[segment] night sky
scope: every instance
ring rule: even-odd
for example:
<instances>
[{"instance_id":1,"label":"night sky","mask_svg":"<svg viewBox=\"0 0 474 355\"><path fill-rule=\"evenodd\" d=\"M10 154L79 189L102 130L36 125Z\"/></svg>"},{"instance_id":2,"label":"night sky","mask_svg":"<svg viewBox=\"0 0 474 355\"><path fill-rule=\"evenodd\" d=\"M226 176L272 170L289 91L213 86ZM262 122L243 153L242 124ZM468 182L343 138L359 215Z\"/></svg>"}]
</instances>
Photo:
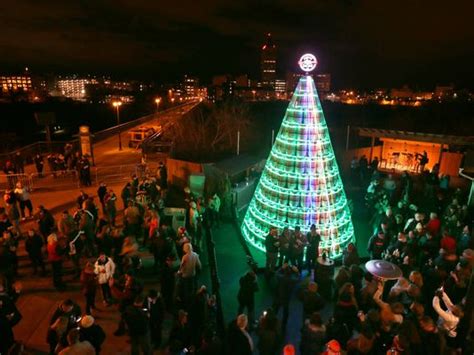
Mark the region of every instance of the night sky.
<instances>
[{"instance_id":1,"label":"night sky","mask_svg":"<svg viewBox=\"0 0 474 355\"><path fill-rule=\"evenodd\" d=\"M471 20L474 9L474 1L402 0L395 1L319 0L264 1L251 0L215 1L211 0L177 1L143 0L16 0L12 1L0 1L0 71L16 70L28 65L33 72L82 73L88 72L109 74L117 76L169 80L189 72L208 80L213 74L232 73L248 73L255 78L258 74L259 51L266 32L271 32L279 48L279 68L282 73L295 68L298 56L307 50L314 52L319 59L321 72L331 72L336 86L370 87L400 85L406 83L423 88L439 83L454 83L461 87L474 87L474 26Z\"/></svg>"}]
</instances>

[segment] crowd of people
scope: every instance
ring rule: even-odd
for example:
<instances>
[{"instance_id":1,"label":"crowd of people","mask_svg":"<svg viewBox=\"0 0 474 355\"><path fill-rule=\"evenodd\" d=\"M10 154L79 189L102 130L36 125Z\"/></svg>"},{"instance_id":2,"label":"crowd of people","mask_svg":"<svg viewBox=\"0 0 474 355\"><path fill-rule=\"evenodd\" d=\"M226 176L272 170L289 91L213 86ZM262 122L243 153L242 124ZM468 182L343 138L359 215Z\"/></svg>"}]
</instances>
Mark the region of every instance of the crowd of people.
<instances>
[{"instance_id":1,"label":"crowd of people","mask_svg":"<svg viewBox=\"0 0 474 355\"><path fill-rule=\"evenodd\" d=\"M69 175L73 174L78 177L81 186L87 187L92 185L91 174L91 164L89 155L83 155L79 152L75 151L72 144L67 142L61 152L44 155L38 152L32 156L27 157L23 156L21 152L16 152L12 158L6 161L3 167L3 171L7 178L7 184L9 189L14 189L17 182L24 180L25 172L25 166L29 161L35 166L37 178L41 178L45 177L45 161L47 165L47 170L53 177L57 177L61 175ZM27 175L32 176L33 172L31 172Z\"/></svg>"},{"instance_id":2,"label":"crowd of people","mask_svg":"<svg viewBox=\"0 0 474 355\"><path fill-rule=\"evenodd\" d=\"M259 278L257 269L251 269L239 279L237 317L228 324L225 338L217 336L216 298L199 281L203 243L203 221L213 227L219 228L221 204L218 194L210 194L207 200L184 189L183 204L186 208L186 225L177 226L165 215L168 181L166 166L161 162L156 174L132 177L118 194L104 182L99 183L95 197L82 190L75 200L77 207L55 216L41 204L34 210L28 189L17 183L3 195L5 207L0 208L0 329L0 353L6 353L14 343L13 328L23 319L15 304L22 291L18 278L18 250L23 242L34 275L51 276L51 284L59 292L68 289L64 272L72 274L69 283L80 283L83 302L66 298L62 301L51 319L46 339L51 354L100 353L107 337L129 335L132 353L151 354L155 348L171 354L278 354L284 346L285 354L295 353L297 347L301 354L422 354L446 354L470 351L468 318L465 313L474 256L472 234L472 216L461 189L449 189L449 181L435 169L415 177L406 172L398 176L380 173L375 162L352 165L352 185L367 190L363 201L370 232L367 251L371 259L383 259L399 266L404 276L394 281L379 279L364 269L355 244L351 242L343 252L342 265L336 268L320 248L321 237L314 224L306 234L297 226L293 229L270 229L265 241L266 259L264 278ZM107 334L96 320L98 298L104 308L116 310L119 320L115 334ZM271 306L257 318L255 297L262 281L273 287ZM295 293L301 302L302 320L289 324ZM284 340L290 326L301 330L300 344L285 344ZM142 256L148 250L154 262L145 271ZM173 320L168 337L163 337L165 318ZM145 281L148 272L157 280L151 288ZM65 161L66 166L76 154L71 153Z\"/></svg>"},{"instance_id":3,"label":"crowd of people","mask_svg":"<svg viewBox=\"0 0 474 355\"><path fill-rule=\"evenodd\" d=\"M276 275L277 283L272 307L262 315L256 331L263 336L258 341L265 344L264 349L278 349L279 336L286 330L292 292L296 288L303 303L303 317L301 325L300 354L340 353L345 351L349 354L450 354L472 353L470 314L465 314L466 308L474 295L468 292L474 260L472 229L473 215L467 204L467 196L458 189L450 189L444 176L440 177L437 168L415 177L404 171L398 179L392 174L383 174L377 168L377 164L362 164L362 171L354 164L352 174L352 183L358 188L366 189L365 209L371 235L366 249L371 260L384 260L398 266L403 275L396 280L387 280L364 269L354 244L350 243L343 253L342 263L332 279L325 254L317 260L320 237L313 226L306 236L296 226L293 231L271 229L266 239L266 275ZM241 305L247 305L249 318L252 319L253 305L247 300ZM265 354L275 354L274 350L259 350ZM276 316L280 308L284 308L282 318ZM270 316L271 338L266 320ZM309 272L302 277L303 268ZM307 257L303 263L304 248Z\"/></svg>"},{"instance_id":4,"label":"crowd of people","mask_svg":"<svg viewBox=\"0 0 474 355\"><path fill-rule=\"evenodd\" d=\"M49 345L51 354L72 354L79 350L98 354L107 335L95 321L96 301L100 294L104 307L116 307L121 317L114 336L129 335L133 354L151 354L154 349L165 348L172 354L179 354L185 351L203 351L217 342L215 319L215 300L204 285L198 284L198 276L202 266L198 252L202 247L202 231L200 227L205 214L210 214L209 220L218 221L219 198L214 194L206 203L186 189L183 202L188 206L186 224L174 230L170 219L164 213L167 188L167 168L162 162L154 175L147 175L141 179L134 175L119 194L123 205L122 213L114 191L104 181L98 186L96 198L82 190L76 200L77 207L72 211L65 210L58 218L40 204L33 213L31 203L25 204L20 184L15 191L7 191L4 200L7 207L0 209L0 273L1 277L0 322L2 329L0 340L0 353L6 353L14 343L12 328L22 319L14 304L20 293L18 278L18 252L20 243L24 243L34 274L51 275L52 285L59 293L68 289L64 274L72 274L71 283L80 283L85 306L81 308L77 302L70 299L61 302L51 320L46 340ZM166 317L174 319L167 342L162 341L162 324ZM24 205L32 218L27 228L22 227L18 209L24 210ZM141 256L148 251L153 255L153 265L145 273ZM157 287L145 287L144 280L151 271Z\"/></svg>"}]
</instances>

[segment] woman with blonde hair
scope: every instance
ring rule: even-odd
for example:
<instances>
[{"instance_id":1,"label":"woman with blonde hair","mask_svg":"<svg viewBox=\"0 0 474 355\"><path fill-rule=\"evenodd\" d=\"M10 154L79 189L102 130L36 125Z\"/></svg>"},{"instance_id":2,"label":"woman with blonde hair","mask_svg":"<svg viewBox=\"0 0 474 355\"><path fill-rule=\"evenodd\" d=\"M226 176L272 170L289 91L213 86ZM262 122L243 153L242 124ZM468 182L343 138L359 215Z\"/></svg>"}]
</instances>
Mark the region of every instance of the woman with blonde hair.
<instances>
[{"instance_id":1,"label":"woman with blonde hair","mask_svg":"<svg viewBox=\"0 0 474 355\"><path fill-rule=\"evenodd\" d=\"M52 272L53 284L56 289L63 289L65 286L62 280L62 248L57 237L55 228L52 232L47 238L47 244L48 260L51 264L52 268Z\"/></svg>"}]
</instances>

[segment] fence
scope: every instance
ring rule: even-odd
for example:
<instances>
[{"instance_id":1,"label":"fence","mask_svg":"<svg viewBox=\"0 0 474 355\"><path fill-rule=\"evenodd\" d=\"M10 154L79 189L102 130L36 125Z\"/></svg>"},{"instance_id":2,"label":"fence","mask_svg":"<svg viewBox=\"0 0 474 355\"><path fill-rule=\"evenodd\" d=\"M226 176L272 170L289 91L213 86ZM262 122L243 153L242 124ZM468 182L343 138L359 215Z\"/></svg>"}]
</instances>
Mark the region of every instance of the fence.
<instances>
[{"instance_id":1,"label":"fence","mask_svg":"<svg viewBox=\"0 0 474 355\"><path fill-rule=\"evenodd\" d=\"M79 150L79 141L76 139L69 141L56 141L48 142L42 141L31 144L12 151L7 153L0 153L0 161L4 162L8 160L12 161L17 153L19 152L24 160L25 165L33 163L32 159L37 153L43 156L52 153L64 153L64 146L68 143L72 144L74 150Z\"/></svg>"},{"instance_id":2,"label":"fence","mask_svg":"<svg viewBox=\"0 0 474 355\"><path fill-rule=\"evenodd\" d=\"M18 182L32 191L55 191L76 189L81 187L81 183L77 171L73 170L62 170L51 172L49 171L42 174L35 173L27 174L16 174L0 175L0 190L13 189ZM144 178L147 174L151 177L155 176L157 171L158 166L155 162L147 165L135 164L91 168L91 181L93 186L97 186L102 181L110 185L113 184L126 183L134 175L140 178Z\"/></svg>"}]
</instances>

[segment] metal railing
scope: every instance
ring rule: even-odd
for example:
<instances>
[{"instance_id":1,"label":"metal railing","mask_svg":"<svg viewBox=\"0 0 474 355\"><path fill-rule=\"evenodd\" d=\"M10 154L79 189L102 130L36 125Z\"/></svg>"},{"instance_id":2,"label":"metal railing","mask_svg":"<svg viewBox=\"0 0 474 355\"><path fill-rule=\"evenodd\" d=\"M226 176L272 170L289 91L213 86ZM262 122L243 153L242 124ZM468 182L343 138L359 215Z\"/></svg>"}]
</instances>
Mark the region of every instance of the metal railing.
<instances>
[{"instance_id":1,"label":"metal railing","mask_svg":"<svg viewBox=\"0 0 474 355\"><path fill-rule=\"evenodd\" d=\"M3 174L0 175L0 190L3 191L7 189L14 189L17 183L20 182L31 191L52 191L76 189L82 187L78 172L75 170L59 170L57 171L49 171L41 173ZM91 180L92 186L96 186L102 181L110 185L115 184L125 183L130 180L134 174L141 179L147 176L153 177L157 175L158 163L150 163L145 165L139 164L133 164L99 167L91 167Z\"/></svg>"},{"instance_id":2,"label":"metal railing","mask_svg":"<svg viewBox=\"0 0 474 355\"><path fill-rule=\"evenodd\" d=\"M128 130L150 121L151 120L156 119L163 115L176 110L187 106L196 104L196 102L188 102L183 104L172 107L162 111L156 112L146 116L144 116L135 120L111 127L95 133L93 133L93 142L96 143L113 136L117 134Z\"/></svg>"},{"instance_id":3,"label":"metal railing","mask_svg":"<svg viewBox=\"0 0 474 355\"><path fill-rule=\"evenodd\" d=\"M19 151L24 161L24 165L33 164L32 158L37 154L44 155L52 153L64 153L64 148L67 143L72 144L74 150L79 150L79 143L77 139L74 139L70 141L53 141L51 142L41 141L31 144L22 147L6 153L0 153L0 161L6 161L8 160L13 161L15 156Z\"/></svg>"},{"instance_id":4,"label":"metal railing","mask_svg":"<svg viewBox=\"0 0 474 355\"><path fill-rule=\"evenodd\" d=\"M76 138L69 141L54 141L48 142L42 141L33 143L5 153L0 153L0 162L4 162L8 160L13 160L17 152L20 152L26 166L33 163L32 158L38 153L42 155L53 153L64 153L64 146L68 143L73 144L73 150L76 151L80 149L78 139ZM93 133L93 142L96 143L115 135L120 131L122 132L145 123L162 115L187 106L197 104L197 102L187 102L167 109L115 126Z\"/></svg>"}]
</instances>

